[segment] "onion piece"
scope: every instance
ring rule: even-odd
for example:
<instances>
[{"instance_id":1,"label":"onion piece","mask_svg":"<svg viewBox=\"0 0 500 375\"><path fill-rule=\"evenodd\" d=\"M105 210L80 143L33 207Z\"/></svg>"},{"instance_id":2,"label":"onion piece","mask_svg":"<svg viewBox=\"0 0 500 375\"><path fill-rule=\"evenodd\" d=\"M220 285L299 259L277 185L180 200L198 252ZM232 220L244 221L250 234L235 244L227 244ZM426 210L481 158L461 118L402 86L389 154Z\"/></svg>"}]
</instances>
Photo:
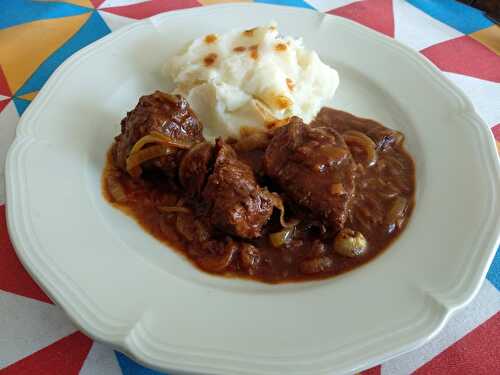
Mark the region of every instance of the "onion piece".
<instances>
[{"instance_id":1,"label":"onion piece","mask_svg":"<svg viewBox=\"0 0 500 375\"><path fill-rule=\"evenodd\" d=\"M356 136L362 139L368 144L375 148L376 146L375 142L368 136L365 134L359 131L353 130L347 130L341 135L349 135Z\"/></svg>"},{"instance_id":2,"label":"onion piece","mask_svg":"<svg viewBox=\"0 0 500 375\"><path fill-rule=\"evenodd\" d=\"M131 149L130 154L131 155L137 152L142 149L145 145L149 144L154 143L175 147L183 149L189 149L192 145L192 143L188 143L179 141L178 140L174 140L170 137L155 131L144 136L137 141Z\"/></svg>"},{"instance_id":3,"label":"onion piece","mask_svg":"<svg viewBox=\"0 0 500 375\"><path fill-rule=\"evenodd\" d=\"M343 256L352 258L363 255L366 251L368 244L366 239L362 233L358 231L355 231L349 228L343 228L336 236L334 242L334 250L339 254Z\"/></svg>"},{"instance_id":4,"label":"onion piece","mask_svg":"<svg viewBox=\"0 0 500 375\"><path fill-rule=\"evenodd\" d=\"M219 273L225 270L231 263L233 261L238 250L238 246L233 240L225 246L224 250L224 254L217 256L208 256L202 257L196 260L197 264L203 269L207 271L212 272Z\"/></svg>"},{"instance_id":5,"label":"onion piece","mask_svg":"<svg viewBox=\"0 0 500 375\"><path fill-rule=\"evenodd\" d=\"M377 162L377 158L376 145L372 139L363 133L358 131L351 130L343 133L342 135L346 144L350 145L354 144L362 147L366 154L367 160L367 167L373 166Z\"/></svg>"},{"instance_id":6,"label":"onion piece","mask_svg":"<svg viewBox=\"0 0 500 375\"><path fill-rule=\"evenodd\" d=\"M126 163L126 167L127 171L131 176L136 177L141 174L140 164L146 161L171 154L176 151L174 148L162 145L158 145L154 146L148 147L143 150L138 151L132 154L127 158Z\"/></svg>"},{"instance_id":7,"label":"onion piece","mask_svg":"<svg viewBox=\"0 0 500 375\"><path fill-rule=\"evenodd\" d=\"M288 227L283 230L279 232L273 233L269 235L269 238L271 242L274 247L281 247L292 239L295 231L295 227L293 225L292 227Z\"/></svg>"},{"instance_id":8,"label":"onion piece","mask_svg":"<svg viewBox=\"0 0 500 375\"><path fill-rule=\"evenodd\" d=\"M290 222L286 222L285 219L285 210L282 199L277 194L273 193L269 193L269 197L275 207L280 210L280 223L283 228L293 227L297 225L299 221L297 220L293 220Z\"/></svg>"},{"instance_id":9,"label":"onion piece","mask_svg":"<svg viewBox=\"0 0 500 375\"><path fill-rule=\"evenodd\" d=\"M115 202L124 202L128 199L127 198L125 190L121 184L116 177L112 176L108 176L107 181L107 189L109 193Z\"/></svg>"},{"instance_id":10,"label":"onion piece","mask_svg":"<svg viewBox=\"0 0 500 375\"><path fill-rule=\"evenodd\" d=\"M389 233L393 232L397 228L399 228L398 222L402 223L402 218L403 220L408 207L408 200L403 197L399 196L395 198L393 203L386 216L385 223L387 226L387 232Z\"/></svg>"}]
</instances>

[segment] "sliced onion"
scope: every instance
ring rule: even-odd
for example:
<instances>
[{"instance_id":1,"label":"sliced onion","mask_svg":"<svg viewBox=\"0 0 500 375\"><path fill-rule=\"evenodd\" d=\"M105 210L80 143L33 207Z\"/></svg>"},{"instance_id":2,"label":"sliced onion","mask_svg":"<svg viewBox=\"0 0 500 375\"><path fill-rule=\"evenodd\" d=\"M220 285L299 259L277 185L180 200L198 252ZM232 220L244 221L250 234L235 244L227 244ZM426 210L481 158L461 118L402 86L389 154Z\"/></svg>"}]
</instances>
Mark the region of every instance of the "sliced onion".
<instances>
[{"instance_id":1,"label":"sliced onion","mask_svg":"<svg viewBox=\"0 0 500 375\"><path fill-rule=\"evenodd\" d=\"M155 145L136 152L132 154L127 158L126 163L127 172L133 177L137 177L141 172L140 166L143 162L163 156L165 156L173 153L176 151L174 148L162 145Z\"/></svg>"},{"instance_id":2,"label":"sliced onion","mask_svg":"<svg viewBox=\"0 0 500 375\"><path fill-rule=\"evenodd\" d=\"M279 232L273 233L269 235L269 238L271 242L274 247L281 247L292 239L295 231L295 227L293 226L291 227L285 228L285 229Z\"/></svg>"},{"instance_id":3,"label":"sliced onion","mask_svg":"<svg viewBox=\"0 0 500 375\"><path fill-rule=\"evenodd\" d=\"M343 133L343 135L349 135L356 136L362 139L368 144L375 148L376 146L375 142L368 136L365 134L359 131L353 130L348 130Z\"/></svg>"},{"instance_id":4,"label":"sliced onion","mask_svg":"<svg viewBox=\"0 0 500 375\"><path fill-rule=\"evenodd\" d=\"M343 228L336 236L334 242L334 250L339 254L351 258L363 255L366 251L368 245L367 241L365 237L361 232L353 230L349 228Z\"/></svg>"},{"instance_id":5,"label":"sliced onion","mask_svg":"<svg viewBox=\"0 0 500 375\"><path fill-rule=\"evenodd\" d=\"M404 216L408 207L408 201L405 197L397 196L394 200L393 204L390 209L386 216L386 224L388 227L388 233L392 232L396 227L399 219L404 219Z\"/></svg>"},{"instance_id":6,"label":"sliced onion","mask_svg":"<svg viewBox=\"0 0 500 375\"><path fill-rule=\"evenodd\" d=\"M127 198L125 190L116 177L112 176L108 176L107 181L107 188L109 193L115 202L123 202L127 200Z\"/></svg>"},{"instance_id":7,"label":"sliced onion","mask_svg":"<svg viewBox=\"0 0 500 375\"><path fill-rule=\"evenodd\" d=\"M345 141L348 145L355 144L363 148L365 152L367 159L367 166L369 167L375 164L377 160L376 144L374 143L372 139L363 133L358 131L351 130L343 133L342 135Z\"/></svg>"},{"instance_id":8,"label":"sliced onion","mask_svg":"<svg viewBox=\"0 0 500 375\"><path fill-rule=\"evenodd\" d=\"M185 149L189 149L192 145L192 143L183 142L178 140L174 140L170 137L165 135L158 132L152 132L149 134L144 136L137 141L131 149L130 154L131 155L137 152L142 149L145 145L153 143Z\"/></svg>"},{"instance_id":9,"label":"sliced onion","mask_svg":"<svg viewBox=\"0 0 500 375\"><path fill-rule=\"evenodd\" d=\"M272 113L268 106L258 99L253 99L251 102L254 106L255 109L266 123L272 123L278 119L272 114Z\"/></svg>"},{"instance_id":10,"label":"sliced onion","mask_svg":"<svg viewBox=\"0 0 500 375\"><path fill-rule=\"evenodd\" d=\"M299 221L297 220L293 220L290 222L286 222L285 219L285 210L284 205L282 199L278 195L273 193L269 193L269 196L273 204L276 208L280 210L280 223L284 228L293 227L297 225Z\"/></svg>"},{"instance_id":11,"label":"sliced onion","mask_svg":"<svg viewBox=\"0 0 500 375\"><path fill-rule=\"evenodd\" d=\"M197 260L197 264L203 269L210 272L216 272L218 273L224 271L231 263L235 257L238 250L238 245L232 241L226 245L224 249L224 254L217 256L206 256L201 258Z\"/></svg>"}]
</instances>

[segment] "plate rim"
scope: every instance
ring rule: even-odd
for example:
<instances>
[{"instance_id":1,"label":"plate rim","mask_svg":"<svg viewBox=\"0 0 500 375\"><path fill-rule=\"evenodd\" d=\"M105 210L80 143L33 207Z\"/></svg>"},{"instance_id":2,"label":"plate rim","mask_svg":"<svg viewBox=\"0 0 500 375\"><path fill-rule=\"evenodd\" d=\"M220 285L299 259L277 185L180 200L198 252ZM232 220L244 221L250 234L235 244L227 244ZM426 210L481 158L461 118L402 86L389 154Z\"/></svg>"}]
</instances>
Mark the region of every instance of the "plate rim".
<instances>
[{"instance_id":1,"label":"plate rim","mask_svg":"<svg viewBox=\"0 0 500 375\"><path fill-rule=\"evenodd\" d=\"M6 161L6 209L8 231L17 254L27 271L49 296L55 302L62 308L74 324L94 339L107 343L126 353L140 363L160 370L189 371L206 371L207 367L188 366L184 365L180 367L174 363L169 363L166 368L165 362L150 356L142 349L139 336L141 327L137 325L131 329L121 322L110 322L103 313L101 322L92 322L86 318L73 307L71 301L76 300L67 297L59 287L47 286L52 283L32 258L37 246L35 239L23 238L19 231L20 225L13 210L16 195L14 182L18 167L16 163L19 153L35 140L35 130L25 125L36 113L37 106L49 95L53 88L66 71L92 50L96 50L138 28L181 14L185 15L209 12L229 8L260 7L280 11L288 7L264 4L252 4L222 4L177 10L164 13L125 26L92 43L75 53L56 69L35 99L22 116L17 126L15 139L9 149ZM413 349L428 341L442 329L453 312L467 304L477 294L495 254L500 241L500 233L494 229L500 226L500 219L494 216L494 208L498 206L498 191L493 188L491 209L480 236L485 242L485 255L478 260L474 270L469 265L458 284L450 291L443 291L435 300L441 305L433 319L421 320L425 326L420 329L420 338L391 351L379 354L359 364L354 368L347 366L337 370L344 371L361 370ZM459 116L466 119L478 132L478 140L481 144L481 154L490 179L500 176L500 163L493 159L496 149L488 127L478 115L469 99L436 67L427 58L398 41L376 32L362 25L340 17L306 9L288 8L296 11L313 13L326 17L335 17L380 43L398 49L430 74L455 97L458 104L456 110ZM210 369L211 373L251 373L242 368L237 369L221 367ZM80 301L80 308L90 308ZM124 326L127 332L125 336L121 330ZM280 373L269 370L269 374Z\"/></svg>"}]
</instances>

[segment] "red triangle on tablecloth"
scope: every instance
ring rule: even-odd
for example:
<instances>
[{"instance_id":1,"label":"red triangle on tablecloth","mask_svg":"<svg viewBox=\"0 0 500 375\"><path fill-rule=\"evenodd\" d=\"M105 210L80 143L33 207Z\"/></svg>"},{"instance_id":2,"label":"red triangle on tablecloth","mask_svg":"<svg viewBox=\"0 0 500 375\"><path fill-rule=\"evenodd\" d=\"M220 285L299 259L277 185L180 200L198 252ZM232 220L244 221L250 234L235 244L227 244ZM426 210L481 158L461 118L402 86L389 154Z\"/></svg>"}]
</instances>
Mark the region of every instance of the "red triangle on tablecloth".
<instances>
[{"instance_id":1,"label":"red triangle on tablecloth","mask_svg":"<svg viewBox=\"0 0 500 375\"><path fill-rule=\"evenodd\" d=\"M377 366L372 368L371 368L360 373L360 375L380 375L381 373L381 366Z\"/></svg>"},{"instance_id":2,"label":"red triangle on tablecloth","mask_svg":"<svg viewBox=\"0 0 500 375\"><path fill-rule=\"evenodd\" d=\"M0 112L2 112L2 111L5 107L11 100L11 98L9 98L7 99L1 100L0 103Z\"/></svg>"},{"instance_id":3,"label":"red triangle on tablecloth","mask_svg":"<svg viewBox=\"0 0 500 375\"><path fill-rule=\"evenodd\" d=\"M9 97L13 95L12 94L8 85L5 75L1 66L0 67L0 95L7 96Z\"/></svg>"},{"instance_id":4,"label":"red triangle on tablecloth","mask_svg":"<svg viewBox=\"0 0 500 375\"><path fill-rule=\"evenodd\" d=\"M33 298L43 302L52 303L48 297L32 279L22 265L16 255L11 243L7 230L5 212L5 206L0 204L0 289L3 290L26 297Z\"/></svg>"},{"instance_id":5,"label":"red triangle on tablecloth","mask_svg":"<svg viewBox=\"0 0 500 375\"><path fill-rule=\"evenodd\" d=\"M461 37L453 39L431 46L420 51L423 54L442 70L449 72L461 74L500 83L500 59L496 54L469 36L466 35Z\"/></svg>"},{"instance_id":6,"label":"red triangle on tablecloth","mask_svg":"<svg viewBox=\"0 0 500 375\"><path fill-rule=\"evenodd\" d=\"M76 332L64 338L1 370L0 371L1 375L29 375L33 374L40 375L53 375L57 374L72 375L77 375L80 371L92 345L92 340L79 332Z\"/></svg>"},{"instance_id":7,"label":"red triangle on tablecloth","mask_svg":"<svg viewBox=\"0 0 500 375\"><path fill-rule=\"evenodd\" d=\"M494 125L491 129L496 140L499 141L500 141L500 124L496 124L498 125Z\"/></svg>"},{"instance_id":8,"label":"red triangle on tablecloth","mask_svg":"<svg viewBox=\"0 0 500 375\"><path fill-rule=\"evenodd\" d=\"M328 11L328 13L344 17L362 24L387 35L394 38L394 22L393 5L392 0L363 0Z\"/></svg>"},{"instance_id":9,"label":"red triangle on tablecloth","mask_svg":"<svg viewBox=\"0 0 500 375\"><path fill-rule=\"evenodd\" d=\"M474 374L498 374L500 367L500 312L479 326L457 342L431 360L414 372L414 375L425 375L444 374L451 375Z\"/></svg>"},{"instance_id":10,"label":"red triangle on tablecloth","mask_svg":"<svg viewBox=\"0 0 500 375\"><path fill-rule=\"evenodd\" d=\"M106 0L90 0L90 1L96 9Z\"/></svg>"},{"instance_id":11,"label":"red triangle on tablecloth","mask_svg":"<svg viewBox=\"0 0 500 375\"><path fill-rule=\"evenodd\" d=\"M101 8L100 11L108 12L135 19L143 19L160 13L177 9L182 9L200 6L201 4L194 0L152 0L150 1L123 6Z\"/></svg>"}]
</instances>

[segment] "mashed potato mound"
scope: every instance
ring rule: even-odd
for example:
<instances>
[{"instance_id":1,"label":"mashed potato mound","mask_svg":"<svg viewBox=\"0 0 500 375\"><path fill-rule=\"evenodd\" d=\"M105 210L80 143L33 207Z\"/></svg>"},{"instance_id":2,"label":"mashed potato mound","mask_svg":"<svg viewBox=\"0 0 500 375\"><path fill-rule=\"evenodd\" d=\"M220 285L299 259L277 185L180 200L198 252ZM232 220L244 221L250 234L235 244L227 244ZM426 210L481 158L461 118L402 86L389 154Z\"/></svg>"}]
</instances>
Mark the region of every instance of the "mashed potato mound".
<instances>
[{"instance_id":1,"label":"mashed potato mound","mask_svg":"<svg viewBox=\"0 0 500 375\"><path fill-rule=\"evenodd\" d=\"M176 85L175 92L186 97L191 106L204 125L206 137L229 136L238 137L242 131L252 128L261 128L277 126L291 116L299 116L307 123L312 120L324 104L332 98L339 82L338 74L335 70L322 62L316 52L306 49L300 39L280 35L275 25L247 30L233 30L221 35L213 34L206 35L191 42L183 52L173 58L166 66L166 70Z\"/></svg>"}]
</instances>

